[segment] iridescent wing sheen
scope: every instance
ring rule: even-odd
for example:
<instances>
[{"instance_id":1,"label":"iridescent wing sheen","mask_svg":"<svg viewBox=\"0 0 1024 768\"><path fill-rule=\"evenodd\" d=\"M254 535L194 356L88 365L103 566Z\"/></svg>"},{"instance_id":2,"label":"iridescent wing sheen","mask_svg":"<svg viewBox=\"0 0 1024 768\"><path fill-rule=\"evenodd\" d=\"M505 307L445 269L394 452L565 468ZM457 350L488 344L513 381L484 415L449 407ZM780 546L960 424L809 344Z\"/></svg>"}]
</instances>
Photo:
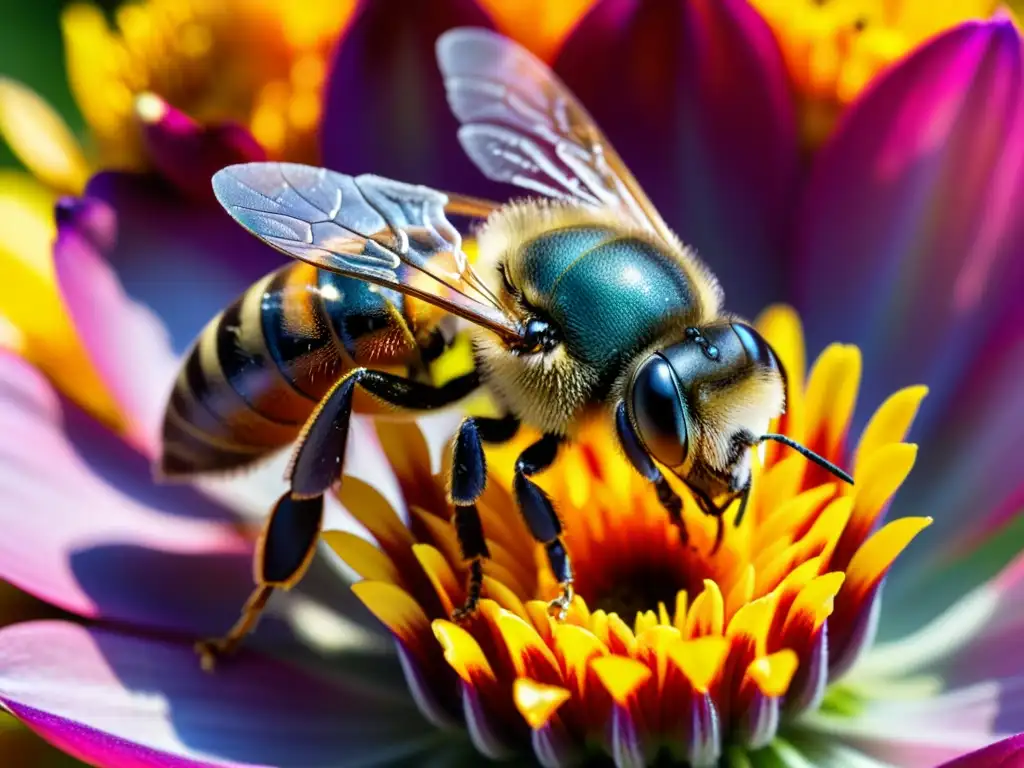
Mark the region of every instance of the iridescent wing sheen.
<instances>
[{"instance_id":1,"label":"iridescent wing sheen","mask_svg":"<svg viewBox=\"0 0 1024 768\"><path fill-rule=\"evenodd\" d=\"M425 187L403 183L372 175L349 176L321 168L296 164L264 162L229 166L213 175L213 189L218 200L236 221L263 241L289 255L323 269L375 283L421 299L512 339L520 335L518 320L509 315L472 269L461 246L461 235L444 213L478 217L487 215L497 204L473 198L453 196Z\"/></svg>"},{"instance_id":2,"label":"iridescent wing sheen","mask_svg":"<svg viewBox=\"0 0 1024 768\"><path fill-rule=\"evenodd\" d=\"M645 228L672 242L674 236L624 163L577 99L547 66L517 44L487 29L466 28L448 31L437 42L437 58L445 83L449 104L462 125L458 135L464 149L481 171L490 179L507 182L551 198L575 200L587 205L615 209Z\"/></svg>"}]
</instances>

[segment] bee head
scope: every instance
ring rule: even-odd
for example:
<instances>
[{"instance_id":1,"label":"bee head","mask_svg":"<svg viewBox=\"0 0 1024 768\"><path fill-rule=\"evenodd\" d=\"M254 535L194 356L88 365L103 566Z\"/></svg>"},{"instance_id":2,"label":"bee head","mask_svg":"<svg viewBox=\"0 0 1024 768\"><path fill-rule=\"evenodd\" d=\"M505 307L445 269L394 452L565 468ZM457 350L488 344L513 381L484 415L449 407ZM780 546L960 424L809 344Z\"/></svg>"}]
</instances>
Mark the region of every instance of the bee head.
<instances>
[{"instance_id":1,"label":"bee head","mask_svg":"<svg viewBox=\"0 0 1024 768\"><path fill-rule=\"evenodd\" d=\"M784 405L784 378L777 356L765 340L749 324L722 322L702 328L687 328L684 338L649 355L635 370L626 394L627 412L641 442L651 456L687 482L692 488L709 496L742 489L750 482L749 450L766 430L770 420L782 412Z\"/></svg>"}]
</instances>

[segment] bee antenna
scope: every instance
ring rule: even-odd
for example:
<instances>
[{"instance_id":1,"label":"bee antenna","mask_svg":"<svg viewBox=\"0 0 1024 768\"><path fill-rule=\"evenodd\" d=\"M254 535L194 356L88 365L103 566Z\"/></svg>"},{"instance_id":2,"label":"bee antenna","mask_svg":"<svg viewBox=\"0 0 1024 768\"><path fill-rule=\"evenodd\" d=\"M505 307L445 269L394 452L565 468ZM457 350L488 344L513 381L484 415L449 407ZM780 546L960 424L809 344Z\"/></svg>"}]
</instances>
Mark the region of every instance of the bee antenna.
<instances>
[{"instance_id":1,"label":"bee antenna","mask_svg":"<svg viewBox=\"0 0 1024 768\"><path fill-rule=\"evenodd\" d=\"M782 434L768 433L757 438L756 444L769 440L777 442L792 448L811 461L850 485L854 484L853 477L833 463L801 444Z\"/></svg>"}]
</instances>

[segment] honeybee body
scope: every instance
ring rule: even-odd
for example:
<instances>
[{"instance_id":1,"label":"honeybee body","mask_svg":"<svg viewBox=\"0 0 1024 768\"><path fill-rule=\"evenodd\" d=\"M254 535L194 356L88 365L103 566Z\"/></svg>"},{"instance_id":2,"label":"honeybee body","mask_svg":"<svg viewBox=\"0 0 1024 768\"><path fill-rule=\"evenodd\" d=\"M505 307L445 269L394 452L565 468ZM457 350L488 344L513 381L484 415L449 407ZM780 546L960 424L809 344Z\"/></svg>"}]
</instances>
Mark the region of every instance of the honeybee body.
<instances>
[{"instance_id":1,"label":"honeybee body","mask_svg":"<svg viewBox=\"0 0 1024 768\"><path fill-rule=\"evenodd\" d=\"M178 377L165 415L163 473L168 476L233 470L252 463L295 441L302 427L329 389L348 372L363 365L413 378L421 376L439 339L435 327L425 328L422 316L413 316L413 302L401 294L296 261L263 278L208 324L191 350ZM356 412L404 415L385 408L367 396L358 396L355 402Z\"/></svg>"}]
</instances>

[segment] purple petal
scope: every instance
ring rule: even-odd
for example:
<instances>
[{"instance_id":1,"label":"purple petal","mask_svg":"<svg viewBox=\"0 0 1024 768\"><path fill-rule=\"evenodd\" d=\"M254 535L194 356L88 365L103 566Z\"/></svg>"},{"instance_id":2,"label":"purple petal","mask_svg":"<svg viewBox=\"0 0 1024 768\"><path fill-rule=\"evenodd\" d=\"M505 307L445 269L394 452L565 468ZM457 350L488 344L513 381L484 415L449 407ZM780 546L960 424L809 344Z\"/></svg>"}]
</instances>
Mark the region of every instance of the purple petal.
<instances>
[{"instance_id":1,"label":"purple petal","mask_svg":"<svg viewBox=\"0 0 1024 768\"><path fill-rule=\"evenodd\" d=\"M1024 734L1018 734L990 746L963 756L944 764L939 768L1016 768L1024 763Z\"/></svg>"},{"instance_id":2,"label":"purple petal","mask_svg":"<svg viewBox=\"0 0 1024 768\"><path fill-rule=\"evenodd\" d=\"M1021 39L1012 23L1005 19L961 25L929 42L891 70L853 106L812 169L798 223L793 276L796 303L804 318L811 352L835 340L859 344L864 353L865 386L861 399L871 409L897 388L923 382L931 392L916 426L922 435L962 403L953 397L959 378L974 375L990 332L1020 333L1019 310L1016 325L1007 326L1005 308L1018 301L1024 286L1024 225L1019 214L1024 192L1024 78Z\"/></svg>"},{"instance_id":3,"label":"purple petal","mask_svg":"<svg viewBox=\"0 0 1024 768\"><path fill-rule=\"evenodd\" d=\"M262 148L247 130L239 125L230 123L202 125L152 94L145 94L137 99L137 112L142 135L150 159L157 171L183 194L197 201L212 203L214 199L210 180L215 172L230 164L263 160L266 156Z\"/></svg>"},{"instance_id":4,"label":"purple petal","mask_svg":"<svg viewBox=\"0 0 1024 768\"><path fill-rule=\"evenodd\" d=\"M364 0L338 48L332 66L321 133L321 153L325 166L350 174L368 172L467 194L505 198L511 191L484 179L461 149L456 137L458 124L448 107L441 77L435 59L435 41L444 30L459 26L493 27L489 18L473 0L439 0L425 4L416 0Z\"/></svg>"},{"instance_id":5,"label":"purple petal","mask_svg":"<svg viewBox=\"0 0 1024 768\"><path fill-rule=\"evenodd\" d=\"M292 766L306 768L384 764L415 753L436 738L409 701L387 692L334 679L316 679L300 669L244 653L210 674L202 672L190 645L142 638L60 622L34 622L0 630L0 700L46 739L88 762L113 768L140 768L144 766Z\"/></svg>"},{"instance_id":6,"label":"purple petal","mask_svg":"<svg viewBox=\"0 0 1024 768\"><path fill-rule=\"evenodd\" d=\"M105 256L115 270L129 296L151 308L170 332L174 351L182 353L209 320L261 277L286 263L284 257L251 236L235 223L219 205L189 202L152 177L120 173L103 173L94 177L87 186L86 196L100 199L113 208L117 215L118 237L117 248Z\"/></svg>"},{"instance_id":7,"label":"purple petal","mask_svg":"<svg viewBox=\"0 0 1024 768\"><path fill-rule=\"evenodd\" d=\"M97 251L105 243L111 246L116 236L113 210L101 201L85 198L64 203L53 254L58 283L73 321L94 365L126 418L128 439L151 457L157 456L164 403L179 366L170 348L166 332L153 314L127 297L113 272Z\"/></svg>"},{"instance_id":8,"label":"purple petal","mask_svg":"<svg viewBox=\"0 0 1024 768\"><path fill-rule=\"evenodd\" d=\"M220 631L232 619L251 588L251 543L239 532L227 512L188 488L153 485L148 460L74 406L60 401L41 375L18 357L0 353L0 512L4 534L0 539L0 576L35 596L81 615L173 630L207 632Z\"/></svg>"},{"instance_id":9,"label":"purple petal","mask_svg":"<svg viewBox=\"0 0 1024 768\"><path fill-rule=\"evenodd\" d=\"M672 228L701 254L722 282L730 309L752 315L782 296L781 254L789 224L798 167L798 150L793 106L781 57L769 28L744 0L698 0L658 3L639 0L602 0L591 10L568 39L554 67L595 118Z\"/></svg>"}]
</instances>

